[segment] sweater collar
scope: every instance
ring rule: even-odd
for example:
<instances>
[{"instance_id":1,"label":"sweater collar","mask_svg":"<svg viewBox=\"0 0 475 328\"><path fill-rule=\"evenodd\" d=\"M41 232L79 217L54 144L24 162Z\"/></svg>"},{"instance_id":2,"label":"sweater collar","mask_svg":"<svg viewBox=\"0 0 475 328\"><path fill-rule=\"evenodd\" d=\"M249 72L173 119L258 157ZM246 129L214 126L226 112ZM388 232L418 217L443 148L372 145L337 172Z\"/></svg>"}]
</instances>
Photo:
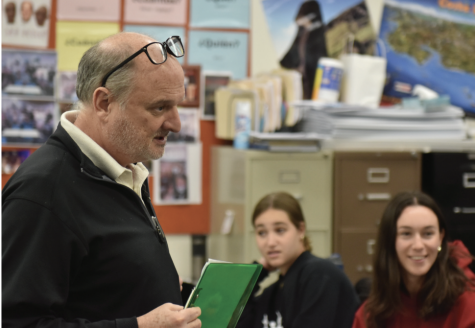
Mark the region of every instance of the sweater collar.
<instances>
[{"instance_id":1,"label":"sweater collar","mask_svg":"<svg viewBox=\"0 0 475 328\"><path fill-rule=\"evenodd\" d=\"M84 154L76 143L67 132L61 125L61 123L59 123L55 131L51 136L46 143L50 145L59 147L64 148L78 161L80 162L80 167L87 172L95 177L102 179L104 174L101 170L97 168L91 160Z\"/></svg>"}]
</instances>

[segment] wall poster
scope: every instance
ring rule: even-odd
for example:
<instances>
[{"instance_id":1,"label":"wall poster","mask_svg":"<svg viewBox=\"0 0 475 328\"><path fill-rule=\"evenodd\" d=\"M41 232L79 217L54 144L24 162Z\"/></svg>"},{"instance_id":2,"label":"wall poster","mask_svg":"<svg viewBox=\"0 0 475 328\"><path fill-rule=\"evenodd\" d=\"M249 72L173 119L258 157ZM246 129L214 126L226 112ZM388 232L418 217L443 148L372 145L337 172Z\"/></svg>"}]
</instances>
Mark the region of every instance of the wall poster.
<instances>
[{"instance_id":1,"label":"wall poster","mask_svg":"<svg viewBox=\"0 0 475 328\"><path fill-rule=\"evenodd\" d=\"M49 41L49 35L51 8L51 0L6 0L2 2L2 44L24 46L28 47L47 48Z\"/></svg>"},{"instance_id":2,"label":"wall poster","mask_svg":"<svg viewBox=\"0 0 475 328\"><path fill-rule=\"evenodd\" d=\"M231 71L234 79L242 79L247 76L248 52L248 34L240 32L191 31L189 31L189 39L188 60L189 65L201 65L201 70L218 71Z\"/></svg>"},{"instance_id":3,"label":"wall poster","mask_svg":"<svg viewBox=\"0 0 475 328\"><path fill-rule=\"evenodd\" d=\"M262 2L269 29L278 58L282 67L299 71L302 75L303 93L303 99L311 99L318 60L322 57L338 58L343 53L374 54L376 35L373 29L365 2L361 0L301 0L285 1L263 0Z\"/></svg>"},{"instance_id":4,"label":"wall poster","mask_svg":"<svg viewBox=\"0 0 475 328\"><path fill-rule=\"evenodd\" d=\"M107 21L118 22L120 19L120 0L99 0L101 1L93 0L58 0L57 6L57 20L64 20L97 21Z\"/></svg>"},{"instance_id":5,"label":"wall poster","mask_svg":"<svg viewBox=\"0 0 475 328\"><path fill-rule=\"evenodd\" d=\"M42 101L24 100L16 98L2 97L2 144L42 144L47 140L54 130L56 121L55 114L55 103L52 101Z\"/></svg>"},{"instance_id":6,"label":"wall poster","mask_svg":"<svg viewBox=\"0 0 475 328\"><path fill-rule=\"evenodd\" d=\"M153 172L154 204L159 205L194 204L201 204L202 200L201 190L202 184L201 173L202 161L202 147L201 143L176 144L170 143L165 146L165 152L162 158L153 162Z\"/></svg>"},{"instance_id":7,"label":"wall poster","mask_svg":"<svg viewBox=\"0 0 475 328\"><path fill-rule=\"evenodd\" d=\"M180 25L185 25L187 18L187 8L188 0L125 0L125 10L124 21L128 23L154 23Z\"/></svg>"},{"instance_id":8,"label":"wall poster","mask_svg":"<svg viewBox=\"0 0 475 328\"><path fill-rule=\"evenodd\" d=\"M222 87L226 87L232 79L232 73L223 71L204 71L202 74L202 93L201 97L202 101L202 120L215 120L215 92L218 88Z\"/></svg>"},{"instance_id":9,"label":"wall poster","mask_svg":"<svg viewBox=\"0 0 475 328\"><path fill-rule=\"evenodd\" d=\"M85 51L98 42L109 36L120 32L120 27L118 23L79 22L72 22L58 21L56 27L56 46L58 54L58 70L63 71L77 71L79 62Z\"/></svg>"},{"instance_id":10,"label":"wall poster","mask_svg":"<svg viewBox=\"0 0 475 328\"><path fill-rule=\"evenodd\" d=\"M250 0L234 0L222 1L216 0L212 1L208 0L191 0L190 21L190 26L195 27L224 28L233 28L248 29L250 26Z\"/></svg>"},{"instance_id":11,"label":"wall poster","mask_svg":"<svg viewBox=\"0 0 475 328\"><path fill-rule=\"evenodd\" d=\"M475 0L467 0L463 2L447 0L434 1L430 0L386 0L381 23L380 36L386 48L387 56L387 75L389 79L384 91L386 95L400 98L411 96L413 87L417 84L423 85L442 95L449 95L452 104L461 107L466 111L475 113L475 62L472 57L475 52Z\"/></svg>"},{"instance_id":12,"label":"wall poster","mask_svg":"<svg viewBox=\"0 0 475 328\"><path fill-rule=\"evenodd\" d=\"M2 95L34 97L38 99L52 99L54 95L54 83L56 74L57 56L56 52L52 51L32 51L22 50L4 49L2 52Z\"/></svg>"}]
</instances>

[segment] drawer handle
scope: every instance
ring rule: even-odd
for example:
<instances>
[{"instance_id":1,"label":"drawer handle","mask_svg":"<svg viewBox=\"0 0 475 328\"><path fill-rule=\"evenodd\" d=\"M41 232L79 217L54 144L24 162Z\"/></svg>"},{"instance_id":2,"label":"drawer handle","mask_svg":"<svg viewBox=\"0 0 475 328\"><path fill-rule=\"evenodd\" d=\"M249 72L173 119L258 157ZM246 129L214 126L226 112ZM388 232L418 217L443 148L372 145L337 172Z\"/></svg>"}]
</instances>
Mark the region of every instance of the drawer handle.
<instances>
[{"instance_id":1,"label":"drawer handle","mask_svg":"<svg viewBox=\"0 0 475 328\"><path fill-rule=\"evenodd\" d=\"M300 172L298 171L280 171L279 174L279 179L280 183L285 184L296 184L300 183Z\"/></svg>"},{"instance_id":2,"label":"drawer handle","mask_svg":"<svg viewBox=\"0 0 475 328\"><path fill-rule=\"evenodd\" d=\"M475 188L475 173L464 173L463 178L463 184L465 188Z\"/></svg>"},{"instance_id":3,"label":"drawer handle","mask_svg":"<svg viewBox=\"0 0 475 328\"><path fill-rule=\"evenodd\" d=\"M373 248L376 243L377 242L373 239L369 239L368 241L367 239L367 252L370 256L371 255L374 253L374 248Z\"/></svg>"},{"instance_id":4,"label":"drawer handle","mask_svg":"<svg viewBox=\"0 0 475 328\"><path fill-rule=\"evenodd\" d=\"M369 183L388 183L390 179L390 170L387 168L368 168L367 173L367 179Z\"/></svg>"},{"instance_id":5,"label":"drawer handle","mask_svg":"<svg viewBox=\"0 0 475 328\"><path fill-rule=\"evenodd\" d=\"M475 214L475 207L465 207L461 208L459 207L455 207L453 210L454 213L459 214Z\"/></svg>"},{"instance_id":6,"label":"drawer handle","mask_svg":"<svg viewBox=\"0 0 475 328\"><path fill-rule=\"evenodd\" d=\"M369 201L383 201L390 200L391 198L391 194L389 193L369 193L367 194L366 195L366 199Z\"/></svg>"}]
</instances>

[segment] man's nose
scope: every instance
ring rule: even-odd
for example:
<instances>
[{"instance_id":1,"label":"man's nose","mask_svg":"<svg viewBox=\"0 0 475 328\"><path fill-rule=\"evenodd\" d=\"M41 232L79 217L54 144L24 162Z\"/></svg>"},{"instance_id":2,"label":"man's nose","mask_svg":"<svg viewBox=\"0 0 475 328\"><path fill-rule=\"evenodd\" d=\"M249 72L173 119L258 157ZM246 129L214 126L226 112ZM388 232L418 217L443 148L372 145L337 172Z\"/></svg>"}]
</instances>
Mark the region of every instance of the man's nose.
<instances>
[{"instance_id":1,"label":"man's nose","mask_svg":"<svg viewBox=\"0 0 475 328\"><path fill-rule=\"evenodd\" d=\"M169 131L177 133L181 130L181 123L180 118L178 112L178 108L175 106L173 109L168 112L165 120L163 124L163 129Z\"/></svg>"}]
</instances>

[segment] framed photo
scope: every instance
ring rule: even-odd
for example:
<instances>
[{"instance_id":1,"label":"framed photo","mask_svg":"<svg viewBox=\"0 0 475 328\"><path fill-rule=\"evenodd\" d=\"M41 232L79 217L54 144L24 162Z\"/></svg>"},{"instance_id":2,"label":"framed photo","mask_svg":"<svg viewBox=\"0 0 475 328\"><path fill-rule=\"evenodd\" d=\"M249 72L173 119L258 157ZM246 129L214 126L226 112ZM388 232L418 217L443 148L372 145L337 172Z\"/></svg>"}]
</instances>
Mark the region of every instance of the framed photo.
<instances>
[{"instance_id":1,"label":"framed photo","mask_svg":"<svg viewBox=\"0 0 475 328\"><path fill-rule=\"evenodd\" d=\"M188 143L197 142L200 140L200 136L199 111L195 109L179 108L178 107L178 111L181 123L181 129L179 133L170 132L167 138L167 142L183 142Z\"/></svg>"},{"instance_id":2,"label":"framed photo","mask_svg":"<svg viewBox=\"0 0 475 328\"><path fill-rule=\"evenodd\" d=\"M56 74L57 58L56 52L50 51L31 51L4 49L2 52L2 94L13 96L27 96L42 99L53 99L54 95L54 83Z\"/></svg>"},{"instance_id":3,"label":"framed photo","mask_svg":"<svg viewBox=\"0 0 475 328\"><path fill-rule=\"evenodd\" d=\"M5 144L40 144L45 142L52 133L55 127L55 103L52 101L33 101L2 97L2 142Z\"/></svg>"},{"instance_id":4,"label":"framed photo","mask_svg":"<svg viewBox=\"0 0 475 328\"><path fill-rule=\"evenodd\" d=\"M182 65L185 76L185 99L177 106L186 107L193 107L198 108L200 105L200 92L201 76L200 78L201 67L198 65Z\"/></svg>"},{"instance_id":5,"label":"framed photo","mask_svg":"<svg viewBox=\"0 0 475 328\"><path fill-rule=\"evenodd\" d=\"M202 120L215 120L215 91L220 87L226 87L231 80L232 76L232 72L216 71L203 71L202 74Z\"/></svg>"},{"instance_id":6,"label":"framed photo","mask_svg":"<svg viewBox=\"0 0 475 328\"><path fill-rule=\"evenodd\" d=\"M177 144L167 144L164 155L160 160L153 161L153 185L154 193L153 200L155 204L160 205L193 204L201 204L202 200L202 179L201 181L202 145L198 141L197 143Z\"/></svg>"},{"instance_id":7,"label":"framed photo","mask_svg":"<svg viewBox=\"0 0 475 328\"><path fill-rule=\"evenodd\" d=\"M17 149L19 150L7 151L2 151L2 174L11 174L15 173L18 168L26 159L30 154L30 150L26 149Z\"/></svg>"}]
</instances>

